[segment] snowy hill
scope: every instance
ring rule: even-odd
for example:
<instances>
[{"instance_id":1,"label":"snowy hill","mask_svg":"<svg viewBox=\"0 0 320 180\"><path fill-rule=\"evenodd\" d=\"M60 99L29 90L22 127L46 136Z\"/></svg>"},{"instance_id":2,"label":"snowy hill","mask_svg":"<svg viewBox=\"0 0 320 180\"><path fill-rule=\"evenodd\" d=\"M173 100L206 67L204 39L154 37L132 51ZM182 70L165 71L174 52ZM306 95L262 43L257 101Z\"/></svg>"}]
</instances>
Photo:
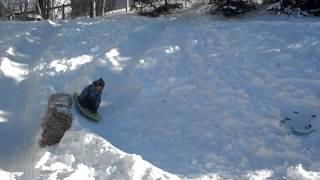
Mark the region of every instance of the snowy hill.
<instances>
[{"instance_id":1,"label":"snowy hill","mask_svg":"<svg viewBox=\"0 0 320 180\"><path fill-rule=\"evenodd\" d=\"M193 16L183 15L175 17L163 17L155 19L131 16L117 16L94 20L88 19L58 22L0 22L0 143L0 179L175 179L267 179L320 179L320 152L319 139L320 119L313 119L312 124L316 131L306 136L296 136L279 125L280 120L294 111L300 111L307 119L312 114L319 115L320 65L320 23L315 19L302 18L298 19L264 17L241 20L216 20L212 17L200 15ZM103 122L97 124L86 120L74 109L74 123L72 128L65 136L60 144L56 146L39 149L37 143L41 129L41 123L49 95L56 92L78 92L92 81L101 77L107 82L100 111L104 118Z\"/></svg>"}]
</instances>

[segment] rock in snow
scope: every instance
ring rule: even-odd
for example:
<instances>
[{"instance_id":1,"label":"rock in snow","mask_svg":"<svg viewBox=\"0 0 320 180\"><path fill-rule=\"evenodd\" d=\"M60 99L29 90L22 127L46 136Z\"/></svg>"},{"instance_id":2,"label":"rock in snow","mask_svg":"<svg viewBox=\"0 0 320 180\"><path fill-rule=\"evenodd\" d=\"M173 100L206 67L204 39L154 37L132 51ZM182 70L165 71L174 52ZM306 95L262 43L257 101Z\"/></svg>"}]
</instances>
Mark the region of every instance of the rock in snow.
<instances>
[{"instance_id":1,"label":"rock in snow","mask_svg":"<svg viewBox=\"0 0 320 180\"><path fill-rule=\"evenodd\" d=\"M68 94L52 94L49 99L47 111L43 120L43 124L42 125L43 129L42 136L40 142L40 146L42 147L48 145L53 145L59 143L65 132L71 127L72 123L72 114L70 110L71 110L72 106L72 100L70 95Z\"/></svg>"}]
</instances>

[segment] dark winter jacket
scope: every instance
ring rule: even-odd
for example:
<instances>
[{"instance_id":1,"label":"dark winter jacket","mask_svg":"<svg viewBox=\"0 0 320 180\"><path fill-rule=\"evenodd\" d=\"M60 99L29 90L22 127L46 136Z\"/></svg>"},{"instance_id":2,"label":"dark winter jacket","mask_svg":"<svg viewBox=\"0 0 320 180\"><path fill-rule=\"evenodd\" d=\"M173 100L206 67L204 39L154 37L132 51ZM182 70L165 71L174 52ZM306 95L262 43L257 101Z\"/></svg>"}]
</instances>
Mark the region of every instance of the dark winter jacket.
<instances>
[{"instance_id":1,"label":"dark winter jacket","mask_svg":"<svg viewBox=\"0 0 320 180\"><path fill-rule=\"evenodd\" d=\"M102 87L104 86L104 83L102 79L95 81L84 89L81 93L79 97L78 98L80 105L88 109L94 113L97 113L97 111L100 105L101 101L101 99L102 91L97 91L95 85L96 87L97 83L101 84L97 81L103 82Z\"/></svg>"}]
</instances>

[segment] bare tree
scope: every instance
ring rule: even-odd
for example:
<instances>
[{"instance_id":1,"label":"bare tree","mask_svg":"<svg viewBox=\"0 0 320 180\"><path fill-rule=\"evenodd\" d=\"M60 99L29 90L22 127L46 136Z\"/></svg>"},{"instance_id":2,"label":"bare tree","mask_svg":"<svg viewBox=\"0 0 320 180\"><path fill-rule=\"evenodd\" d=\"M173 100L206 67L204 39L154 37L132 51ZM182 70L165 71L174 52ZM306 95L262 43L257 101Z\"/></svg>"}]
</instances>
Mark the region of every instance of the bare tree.
<instances>
[{"instance_id":1,"label":"bare tree","mask_svg":"<svg viewBox=\"0 0 320 180\"><path fill-rule=\"evenodd\" d=\"M0 1L0 18L2 19L6 17L7 13L7 9L4 4L4 2Z\"/></svg>"},{"instance_id":2,"label":"bare tree","mask_svg":"<svg viewBox=\"0 0 320 180\"><path fill-rule=\"evenodd\" d=\"M13 16L13 15L19 8L20 3L19 2L18 0L0 0L1 2L1 6L2 6L1 10L2 12L2 16L7 16L5 17Z\"/></svg>"},{"instance_id":3,"label":"bare tree","mask_svg":"<svg viewBox=\"0 0 320 180\"><path fill-rule=\"evenodd\" d=\"M169 1L165 0L165 11L168 11L168 2Z\"/></svg>"},{"instance_id":4,"label":"bare tree","mask_svg":"<svg viewBox=\"0 0 320 180\"><path fill-rule=\"evenodd\" d=\"M71 16L74 17L94 15L92 13L93 8L92 5L93 5L92 0L71 0L71 5L72 9ZM106 13L104 12L111 11L113 8L113 3L117 0L95 0L94 3L95 1L96 13L94 13L98 16L102 16Z\"/></svg>"},{"instance_id":5,"label":"bare tree","mask_svg":"<svg viewBox=\"0 0 320 180\"><path fill-rule=\"evenodd\" d=\"M50 0L38 0L41 11L40 15L41 13L43 17L43 18L48 19L50 18L50 9L52 6L52 1Z\"/></svg>"}]
</instances>

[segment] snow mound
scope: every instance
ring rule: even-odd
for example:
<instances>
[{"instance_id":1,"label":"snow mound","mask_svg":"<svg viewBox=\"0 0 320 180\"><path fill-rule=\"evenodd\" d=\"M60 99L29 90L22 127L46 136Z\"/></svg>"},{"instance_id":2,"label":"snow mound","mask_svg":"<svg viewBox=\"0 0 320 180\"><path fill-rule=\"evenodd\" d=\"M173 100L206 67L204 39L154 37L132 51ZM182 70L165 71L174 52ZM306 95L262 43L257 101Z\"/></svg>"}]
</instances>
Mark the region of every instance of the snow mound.
<instances>
[{"instance_id":1,"label":"snow mound","mask_svg":"<svg viewBox=\"0 0 320 180\"><path fill-rule=\"evenodd\" d=\"M104 179L147 180L159 180L163 179L178 180L182 179L197 180L222 180L226 178L217 174L201 174L192 178L175 175L164 171L143 160L141 156L133 154L128 154L118 149L101 137L85 130L72 130L67 132L61 142L56 146L48 147L34 167L39 170L38 178L49 180L63 179L66 180L87 180ZM304 180L315 179L320 178L319 173L315 172L307 172L300 166L288 169L288 178ZM262 180L272 178L273 175L273 171L266 169L246 173L241 179ZM24 174L19 172L20 173L1 172L6 173L3 179L10 179L8 175L21 176Z\"/></svg>"},{"instance_id":2,"label":"snow mound","mask_svg":"<svg viewBox=\"0 0 320 180\"><path fill-rule=\"evenodd\" d=\"M23 172L8 172L1 169L0 170L0 179L3 180L16 180L16 178L23 175Z\"/></svg>"},{"instance_id":3,"label":"snow mound","mask_svg":"<svg viewBox=\"0 0 320 180\"><path fill-rule=\"evenodd\" d=\"M78 180L83 179L87 180L92 179L124 179L128 180L133 179L180 179L179 177L166 172L158 168L143 160L140 156L132 154L128 154L118 149L102 138L94 134L86 132L85 130L80 130L78 131L74 130L66 133L60 144L54 147L49 147L34 167L40 170L40 177L43 179L59 179L61 178L71 180Z\"/></svg>"},{"instance_id":4,"label":"snow mound","mask_svg":"<svg viewBox=\"0 0 320 180\"><path fill-rule=\"evenodd\" d=\"M288 167L287 174L288 179L293 180L316 180L320 179L320 172L306 171L300 163L298 166L289 168Z\"/></svg>"},{"instance_id":5,"label":"snow mound","mask_svg":"<svg viewBox=\"0 0 320 180\"><path fill-rule=\"evenodd\" d=\"M19 83L24 80L25 80L27 75L28 75L28 66L27 64L23 64L15 62L7 58L0 58L0 72L2 72L6 77L14 79L17 83Z\"/></svg>"}]
</instances>

